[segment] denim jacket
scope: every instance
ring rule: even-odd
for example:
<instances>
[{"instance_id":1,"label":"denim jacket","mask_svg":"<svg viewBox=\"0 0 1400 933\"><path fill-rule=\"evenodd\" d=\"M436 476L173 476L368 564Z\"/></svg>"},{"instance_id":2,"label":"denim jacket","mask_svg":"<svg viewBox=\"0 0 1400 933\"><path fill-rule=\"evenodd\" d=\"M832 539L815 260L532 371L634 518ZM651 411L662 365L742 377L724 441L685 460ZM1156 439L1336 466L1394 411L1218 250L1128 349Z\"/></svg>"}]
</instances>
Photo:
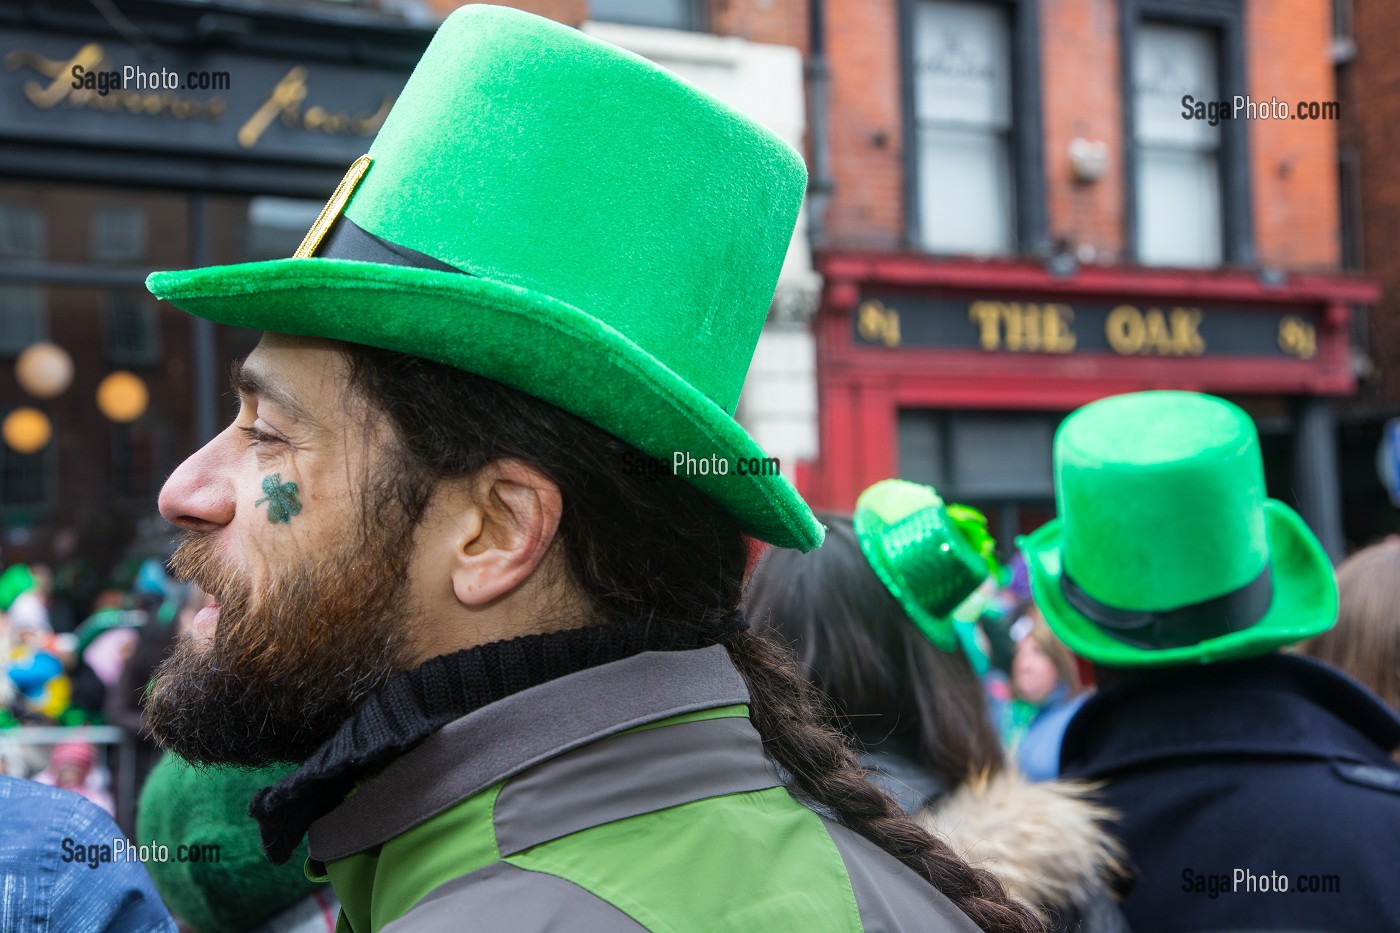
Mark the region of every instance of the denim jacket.
<instances>
[{"instance_id":1,"label":"denim jacket","mask_svg":"<svg viewBox=\"0 0 1400 933\"><path fill-rule=\"evenodd\" d=\"M113 857L114 840L126 838L104 810L75 794L14 777L0 775L0 929L10 933L53 933L107 931L114 933L174 932L176 926L160 900L142 862Z\"/></svg>"}]
</instances>

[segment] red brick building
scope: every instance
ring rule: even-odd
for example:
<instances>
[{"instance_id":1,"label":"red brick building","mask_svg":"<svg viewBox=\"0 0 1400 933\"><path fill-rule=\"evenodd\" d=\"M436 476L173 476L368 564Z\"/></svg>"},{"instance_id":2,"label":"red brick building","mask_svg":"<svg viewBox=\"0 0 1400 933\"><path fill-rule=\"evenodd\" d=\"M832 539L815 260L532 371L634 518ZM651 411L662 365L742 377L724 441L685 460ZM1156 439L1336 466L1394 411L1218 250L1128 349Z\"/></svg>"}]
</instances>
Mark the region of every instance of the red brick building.
<instances>
[{"instance_id":1,"label":"red brick building","mask_svg":"<svg viewBox=\"0 0 1400 933\"><path fill-rule=\"evenodd\" d=\"M1334 46L1338 91L1343 117L1340 126L1344 261L1381 284L1381 295L1368 314L1357 316L1358 394L1342 410L1341 432L1348 527L1367 528L1366 539L1400 531L1400 516L1377 477L1376 460L1388 422L1400 415L1400 255L1393 246L1400 235L1400 177L1391 169L1400 139L1400 7L1372 0L1334 0Z\"/></svg>"},{"instance_id":2,"label":"red brick building","mask_svg":"<svg viewBox=\"0 0 1400 933\"><path fill-rule=\"evenodd\" d=\"M849 509L863 486L892 474L932 482L950 496L985 507L1002 539L1051 515L1050 438L1063 413L1098 396L1129 389L1179 387L1224 393L1254 413L1263 435L1271 493L1298 505L1335 552L1344 540L1340 491L1369 469L1377 421L1337 467L1333 402L1356 394L1352 310L1374 301L1374 286L1345 273L1335 120L1187 120L1180 98L1215 104L1246 94L1258 104L1336 101L1333 24L1329 0L657 0L515 0L515 5L619 42L762 115L806 152L813 180L802 235L796 238L738 415L818 507ZM32 400L0 373L0 412L36 405L53 421L54 443L37 455L0 450L0 548L10 557L60 561L72 544L110 566L150 517L161 478L227 415L223 362L247 349L254 335L199 326L140 297L140 280L151 268L284 255L369 136L432 29L458 0L240 4L135 0L122 8L144 32L168 43L163 64L231 73L235 87L176 101L74 98L53 77L94 43L114 65L135 59L131 43L82 0L62 0L62 21L22 7L0 9L8 50L0 72L0 312L0 359L45 336L67 346L79 368L73 389L55 401ZM1393 294L1400 281L1384 225L1400 224L1400 190L1380 170L1367 174L1367 265ZM1385 4L1358 9L1359 53L1349 72L1368 94L1400 82ZM117 367L136 371L152 390L149 411L131 425L110 425L91 402L95 381ZM1347 137L1365 164L1386 165L1395 125L1378 117ZM1375 320L1373 357L1385 365L1386 320ZM121 230L132 232L109 258L98 247Z\"/></svg>"},{"instance_id":3,"label":"red brick building","mask_svg":"<svg viewBox=\"0 0 1400 933\"><path fill-rule=\"evenodd\" d=\"M1356 392L1350 316L1377 296L1373 284L1342 271L1331 3L1326 0L1245 3L1240 0L824 0L829 113L810 122L829 154L830 199L819 219L815 246L824 286L816 327L821 450L803 481L817 504L848 509L862 487L891 474L932 482L954 498L984 506L1001 536L1035 527L1054 510L1050 465L1053 430L1066 412L1099 396L1136 389L1181 388L1224 394L1253 414L1263 436L1270 493L1298 506L1335 554L1343 549L1334 403ZM1213 119L1238 96L1254 103L1253 119Z\"/></svg>"}]
</instances>

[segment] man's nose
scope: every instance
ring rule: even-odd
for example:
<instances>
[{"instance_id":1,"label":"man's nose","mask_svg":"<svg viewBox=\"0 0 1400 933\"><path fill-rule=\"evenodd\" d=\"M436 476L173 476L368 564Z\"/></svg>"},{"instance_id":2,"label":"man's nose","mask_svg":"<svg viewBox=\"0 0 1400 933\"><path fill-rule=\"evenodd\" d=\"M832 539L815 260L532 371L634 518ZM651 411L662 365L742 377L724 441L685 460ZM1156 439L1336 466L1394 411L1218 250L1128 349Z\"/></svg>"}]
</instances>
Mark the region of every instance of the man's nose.
<instances>
[{"instance_id":1,"label":"man's nose","mask_svg":"<svg viewBox=\"0 0 1400 933\"><path fill-rule=\"evenodd\" d=\"M180 528L191 531L212 531L231 522L235 512L235 497L232 479L229 434L226 430L184 461L166 481L159 496L159 511L166 520Z\"/></svg>"}]
</instances>

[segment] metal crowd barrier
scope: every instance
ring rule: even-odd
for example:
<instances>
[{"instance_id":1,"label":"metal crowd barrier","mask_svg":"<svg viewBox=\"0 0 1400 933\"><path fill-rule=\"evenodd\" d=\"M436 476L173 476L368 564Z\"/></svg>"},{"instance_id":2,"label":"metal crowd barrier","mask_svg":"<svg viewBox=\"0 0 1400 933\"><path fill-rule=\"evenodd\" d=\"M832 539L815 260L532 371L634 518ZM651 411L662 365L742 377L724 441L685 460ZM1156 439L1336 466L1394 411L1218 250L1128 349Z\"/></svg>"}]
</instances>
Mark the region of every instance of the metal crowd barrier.
<instances>
[{"instance_id":1,"label":"metal crowd barrier","mask_svg":"<svg viewBox=\"0 0 1400 933\"><path fill-rule=\"evenodd\" d=\"M120 749L119 775L113 775L115 786L114 802L117 822L125 832L135 833L135 744L132 736L125 730L117 726L83 726L79 727L43 726L39 727L25 726L0 730L0 747L8 745L56 745L63 742L81 741ZM107 758L110 773L110 754Z\"/></svg>"}]
</instances>

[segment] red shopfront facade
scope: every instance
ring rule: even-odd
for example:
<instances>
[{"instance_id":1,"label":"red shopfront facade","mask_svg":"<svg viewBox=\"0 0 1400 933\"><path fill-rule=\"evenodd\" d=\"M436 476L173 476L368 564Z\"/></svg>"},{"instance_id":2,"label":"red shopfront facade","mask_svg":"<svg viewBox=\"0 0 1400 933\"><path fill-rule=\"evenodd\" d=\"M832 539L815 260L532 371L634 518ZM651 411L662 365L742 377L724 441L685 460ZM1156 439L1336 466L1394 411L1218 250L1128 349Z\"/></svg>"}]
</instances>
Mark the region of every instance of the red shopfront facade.
<instances>
[{"instance_id":1,"label":"red shopfront facade","mask_svg":"<svg viewBox=\"0 0 1400 933\"><path fill-rule=\"evenodd\" d=\"M982 506L999 536L1027 532L1054 513L1050 461L1054 429L1068 411L1106 395L1149 389L1187 389L1229 397L1254 415L1263 439L1270 494L1294 501L1334 552L1341 548L1331 407L1327 400L1355 391L1350 342L1351 308L1376 301L1379 289L1371 282L1338 275L1290 276L1272 285L1250 272L1088 268L1057 276L1038 263L943 261L921 256L842 253L820 257L824 288L816 328L820 458L799 477L808 500L824 508L849 510L861 489L885 477L900 476L937 485L950 498Z\"/></svg>"}]
</instances>

